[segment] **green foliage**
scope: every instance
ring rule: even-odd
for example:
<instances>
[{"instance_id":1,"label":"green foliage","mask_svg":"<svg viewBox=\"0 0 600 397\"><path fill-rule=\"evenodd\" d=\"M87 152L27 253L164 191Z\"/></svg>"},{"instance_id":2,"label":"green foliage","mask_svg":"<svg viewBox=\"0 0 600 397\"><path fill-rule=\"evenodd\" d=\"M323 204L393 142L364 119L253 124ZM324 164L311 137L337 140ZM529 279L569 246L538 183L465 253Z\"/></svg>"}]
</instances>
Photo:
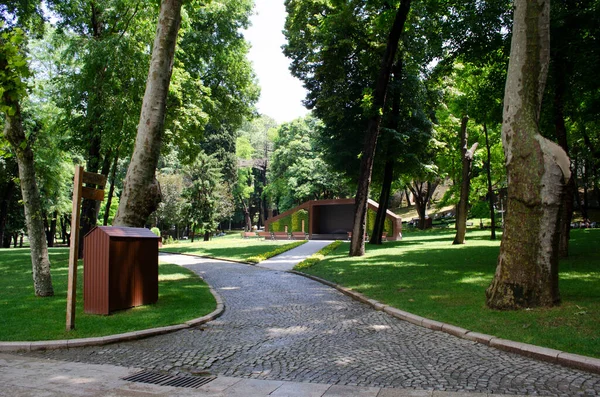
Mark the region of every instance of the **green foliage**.
<instances>
[{"instance_id":1,"label":"green foliage","mask_svg":"<svg viewBox=\"0 0 600 397\"><path fill-rule=\"evenodd\" d=\"M298 270L298 271L310 268L319 262L323 260L328 256L336 251L343 243L342 241L335 241L320 250L316 253L312 255L295 266L293 270Z\"/></svg>"},{"instance_id":2,"label":"green foliage","mask_svg":"<svg viewBox=\"0 0 600 397\"><path fill-rule=\"evenodd\" d=\"M161 232L159 228L157 227L152 227L151 230L151 232L155 234L155 235L160 237L161 236Z\"/></svg>"},{"instance_id":3,"label":"green foliage","mask_svg":"<svg viewBox=\"0 0 600 397\"><path fill-rule=\"evenodd\" d=\"M366 230L369 235L373 234L373 230L377 213L374 209L368 208L367 213L367 221ZM387 232L388 237L393 235L393 224L390 219L386 217L384 224L384 232Z\"/></svg>"},{"instance_id":4,"label":"green foliage","mask_svg":"<svg viewBox=\"0 0 600 397\"><path fill-rule=\"evenodd\" d=\"M304 220L304 231L307 231L309 223L309 212L304 209L300 209L292 214L291 224L291 228L290 232L303 231L302 226Z\"/></svg>"},{"instance_id":5,"label":"green foliage","mask_svg":"<svg viewBox=\"0 0 600 397\"><path fill-rule=\"evenodd\" d=\"M283 253L299 246L307 242L306 239L302 241L298 241L281 246L273 250L257 255L247 258L247 261L251 263L259 263L265 260L275 256Z\"/></svg>"},{"instance_id":6,"label":"green foliage","mask_svg":"<svg viewBox=\"0 0 600 397\"><path fill-rule=\"evenodd\" d=\"M22 341L66 339L103 336L183 323L210 313L215 309L216 303L208 286L197 275L181 266L166 264L159 264L159 298L157 303L114 313L109 316L102 316L85 314L83 308L83 267L80 262L77 291L76 329L67 333L65 329L65 314L68 271L68 248L50 248L49 253L52 264L52 276L55 293L54 297L41 299L34 297L31 275L30 253L28 249L16 249L4 250L0 258L0 288L4 291L0 298L0 316L4 324L0 329L0 341Z\"/></svg>"},{"instance_id":7,"label":"green foliage","mask_svg":"<svg viewBox=\"0 0 600 397\"><path fill-rule=\"evenodd\" d=\"M3 23L0 19L0 112L5 113L11 116L15 115L16 109L15 104L21 101L27 94L27 78L30 77L30 73L25 50L26 38L25 32L21 28L16 28L8 30L3 30Z\"/></svg>"},{"instance_id":8,"label":"green foliage","mask_svg":"<svg viewBox=\"0 0 600 397\"><path fill-rule=\"evenodd\" d=\"M285 211L310 199L326 199L338 197L347 197L350 193L346 180L341 173L332 171L331 167L322 158L322 146L318 144L316 137L321 124L315 119L308 116L283 124L279 127L268 175L270 182L266 189L266 193L278 207L280 211Z\"/></svg>"},{"instance_id":9,"label":"green foliage","mask_svg":"<svg viewBox=\"0 0 600 397\"><path fill-rule=\"evenodd\" d=\"M305 228L305 232L308 227L309 223L309 215L308 211L304 209L300 209L284 217L272 222L270 225L270 231L275 232L284 232L287 225L287 232L295 232L302 231L302 222L304 219Z\"/></svg>"},{"instance_id":10,"label":"green foliage","mask_svg":"<svg viewBox=\"0 0 600 397\"><path fill-rule=\"evenodd\" d=\"M193 227L198 228L203 232L211 232L216 230L218 221L216 217L218 202L217 189L221 182L221 174L215 157L200 153L195 163L185 168L185 178L189 181L182 194L186 201L184 212L188 220L192 223Z\"/></svg>"}]
</instances>

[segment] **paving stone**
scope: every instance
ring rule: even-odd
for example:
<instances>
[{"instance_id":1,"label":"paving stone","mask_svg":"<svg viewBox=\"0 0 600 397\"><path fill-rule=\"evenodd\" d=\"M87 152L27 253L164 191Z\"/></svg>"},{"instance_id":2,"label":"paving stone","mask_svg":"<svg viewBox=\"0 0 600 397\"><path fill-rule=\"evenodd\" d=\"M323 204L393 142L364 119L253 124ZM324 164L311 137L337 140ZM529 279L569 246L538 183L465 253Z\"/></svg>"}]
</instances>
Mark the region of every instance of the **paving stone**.
<instances>
[{"instance_id":1,"label":"paving stone","mask_svg":"<svg viewBox=\"0 0 600 397\"><path fill-rule=\"evenodd\" d=\"M332 386L325 384L297 383L284 383L284 384L271 393L270 396L277 397L321 397Z\"/></svg>"},{"instance_id":2,"label":"paving stone","mask_svg":"<svg viewBox=\"0 0 600 397\"><path fill-rule=\"evenodd\" d=\"M385 313L406 314L386 307L383 312L355 301L332 288L298 275L251 266L189 257L185 257L185 266L202 276L223 298L226 308L222 316L204 325L150 338L101 346L91 346L49 351L20 353L25 355L85 363L108 364L181 374L205 372L224 377L281 381L306 382L334 385L326 393L335 392L337 386L352 385L391 388L390 394L439 391L498 394L532 394L554 396L600 396L600 375L568 368L495 349L485 345L412 324ZM230 388L240 388L239 383Z\"/></svg>"},{"instance_id":3,"label":"paving stone","mask_svg":"<svg viewBox=\"0 0 600 397\"><path fill-rule=\"evenodd\" d=\"M432 392L430 391L422 390L404 389L382 389L376 397L432 397Z\"/></svg>"},{"instance_id":4,"label":"paving stone","mask_svg":"<svg viewBox=\"0 0 600 397\"><path fill-rule=\"evenodd\" d=\"M377 387L354 387L338 385L332 385L326 392L322 397L376 397L381 389Z\"/></svg>"}]
</instances>

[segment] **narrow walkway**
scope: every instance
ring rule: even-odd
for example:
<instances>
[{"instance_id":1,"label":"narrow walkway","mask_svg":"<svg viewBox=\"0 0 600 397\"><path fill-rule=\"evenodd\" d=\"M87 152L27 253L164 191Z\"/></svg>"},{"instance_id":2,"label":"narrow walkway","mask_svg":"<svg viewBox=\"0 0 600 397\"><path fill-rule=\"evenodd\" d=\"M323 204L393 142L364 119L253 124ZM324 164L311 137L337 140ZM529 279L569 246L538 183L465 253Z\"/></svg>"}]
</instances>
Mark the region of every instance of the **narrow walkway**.
<instances>
[{"instance_id":1,"label":"narrow walkway","mask_svg":"<svg viewBox=\"0 0 600 397\"><path fill-rule=\"evenodd\" d=\"M287 271L292 270L294 266L323 248L334 241L314 240L309 240L304 244L282 254L264 261L258 264L257 267L267 268L272 270Z\"/></svg>"},{"instance_id":2,"label":"narrow walkway","mask_svg":"<svg viewBox=\"0 0 600 397\"><path fill-rule=\"evenodd\" d=\"M30 356L94 364L106 364L183 374L205 372L225 377L349 386L505 394L532 394L561 396L600 395L600 376L522 357L407 323L352 300L335 290L314 281L290 273L244 265L178 255L168 255L161 258L187 267L200 275L223 296L226 308L222 317L201 327L137 341L104 346L30 353Z\"/></svg>"}]
</instances>

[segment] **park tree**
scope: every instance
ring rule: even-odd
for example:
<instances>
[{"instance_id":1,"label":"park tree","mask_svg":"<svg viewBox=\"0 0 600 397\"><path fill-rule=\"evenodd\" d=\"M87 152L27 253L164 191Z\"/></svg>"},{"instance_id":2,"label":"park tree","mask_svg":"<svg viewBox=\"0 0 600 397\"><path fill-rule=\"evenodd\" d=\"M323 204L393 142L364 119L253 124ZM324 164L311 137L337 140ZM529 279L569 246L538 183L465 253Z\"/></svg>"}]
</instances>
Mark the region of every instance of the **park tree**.
<instances>
[{"instance_id":1,"label":"park tree","mask_svg":"<svg viewBox=\"0 0 600 397\"><path fill-rule=\"evenodd\" d=\"M338 172L333 171L330 165L323 160L322 151L316 138L318 130L321 126L318 120L310 116L306 116L280 126L275 140L272 161L269 168L269 180L268 193L276 204L280 212L285 211L308 200L330 199L348 196L349 192L345 178Z\"/></svg>"},{"instance_id":2,"label":"park tree","mask_svg":"<svg viewBox=\"0 0 600 397\"><path fill-rule=\"evenodd\" d=\"M277 122L269 116L261 115L260 117L245 120L241 127L237 130L238 138L237 143L241 149L240 154L247 153L238 159L238 166L243 167L251 166L254 190L251 195L250 216L252 219L257 211L258 213L258 226L264 225L264 221L270 216L272 205L271 198L268 193L270 183L268 183L267 176L267 171L271 166L271 160L274 148L274 144L277 134Z\"/></svg>"},{"instance_id":3,"label":"park tree","mask_svg":"<svg viewBox=\"0 0 600 397\"><path fill-rule=\"evenodd\" d=\"M167 97L171 76L176 43L181 20L182 0L162 0L156 34L153 46L152 55L140 117L134 150L125 180L118 211L113 223L117 225L138 227L143 226L147 218L157 207L160 200L160 188L155 177L155 172L160 152L164 127Z\"/></svg>"},{"instance_id":4,"label":"park tree","mask_svg":"<svg viewBox=\"0 0 600 397\"><path fill-rule=\"evenodd\" d=\"M185 208L183 211L186 217L192 225L191 230L193 243L195 230L199 228L204 235L204 241L208 241L211 233L215 231L220 220L218 217L223 215L218 212L220 190L218 189L222 181L222 177L218 163L215 157L200 153L194 163L184 169L184 180L185 186L181 195L185 200Z\"/></svg>"},{"instance_id":5,"label":"park tree","mask_svg":"<svg viewBox=\"0 0 600 397\"><path fill-rule=\"evenodd\" d=\"M508 175L508 201L504 233L494 279L486 292L488 306L497 309L514 309L539 306L552 306L560 302L558 284L558 258L559 216L564 185L570 176L569 159L562 148L539 134L539 120L548 67L550 46L550 3L544 0L534 2L517 0L515 4L510 58L504 100L502 135Z\"/></svg>"},{"instance_id":6,"label":"park tree","mask_svg":"<svg viewBox=\"0 0 600 397\"><path fill-rule=\"evenodd\" d=\"M474 158L474 154L479 142L475 142L469 149L468 144L468 138L467 127L469 119L468 116L464 115L461 120L460 135L460 149L462 164L462 168L460 190L460 198L456 213L456 222L457 228L453 244L464 244L466 232L466 224L468 216L469 201L472 166Z\"/></svg>"},{"instance_id":7,"label":"park tree","mask_svg":"<svg viewBox=\"0 0 600 397\"><path fill-rule=\"evenodd\" d=\"M25 29L40 18L39 2L30 2L18 3L1 1L0 6L0 110L4 116L4 123L3 134L17 159L21 191L25 210L25 215L28 235L30 242L35 296L53 296L54 292L52 284L47 246L42 217L42 208L39 191L36 180L33 147L34 134L25 130L23 125L22 102L27 95L27 80L30 75L26 51L27 34Z\"/></svg>"},{"instance_id":8,"label":"park tree","mask_svg":"<svg viewBox=\"0 0 600 397\"><path fill-rule=\"evenodd\" d=\"M177 38L182 18L182 1L163 1L161 5L158 26L134 150L125 180L115 224L138 226L143 225L160 200L160 188L154 176L163 141L167 139L180 148L180 153L190 159L194 159L194 142L200 142L207 122L216 131L234 131L251 111L252 104L257 100L258 92L249 63L244 57L248 48L239 30L247 26L251 3L247 1L229 3L217 2L206 4L196 1L187 2L184 12L181 47L184 51L175 55ZM174 75L179 95L167 98L174 62L181 66L181 71ZM179 110L166 120L169 134L165 134L165 121L167 104L172 99ZM180 74L192 79L179 78ZM215 65L208 68L203 65ZM184 141L188 143L184 148Z\"/></svg>"},{"instance_id":9,"label":"park tree","mask_svg":"<svg viewBox=\"0 0 600 397\"><path fill-rule=\"evenodd\" d=\"M120 158L130 154L141 103L149 58L147 44L153 35L152 26L156 14L155 7L142 7L138 1L126 0L111 0L105 1L85 0L75 5L71 2L49 0L48 7L56 19L56 28L51 30L47 39L48 53L53 57L58 72L52 82L51 94L60 111L54 122L69 133L64 148L83 157L86 171L110 176ZM83 199L81 213L80 256L83 252L83 236L96 225L100 203L90 199ZM112 193L108 198L112 205Z\"/></svg>"}]
</instances>

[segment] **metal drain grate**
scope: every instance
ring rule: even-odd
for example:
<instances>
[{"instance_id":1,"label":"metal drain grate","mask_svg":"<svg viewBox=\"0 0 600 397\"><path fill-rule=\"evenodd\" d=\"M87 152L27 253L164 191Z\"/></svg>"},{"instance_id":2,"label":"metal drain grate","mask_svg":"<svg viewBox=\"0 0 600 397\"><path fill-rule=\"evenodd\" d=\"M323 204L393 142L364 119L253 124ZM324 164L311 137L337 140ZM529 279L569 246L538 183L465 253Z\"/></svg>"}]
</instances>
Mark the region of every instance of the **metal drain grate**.
<instances>
[{"instance_id":1,"label":"metal drain grate","mask_svg":"<svg viewBox=\"0 0 600 397\"><path fill-rule=\"evenodd\" d=\"M152 384L163 386L191 388L198 388L216 379L216 376L179 376L167 375L155 372L147 371L143 371L120 379L133 382Z\"/></svg>"}]
</instances>

